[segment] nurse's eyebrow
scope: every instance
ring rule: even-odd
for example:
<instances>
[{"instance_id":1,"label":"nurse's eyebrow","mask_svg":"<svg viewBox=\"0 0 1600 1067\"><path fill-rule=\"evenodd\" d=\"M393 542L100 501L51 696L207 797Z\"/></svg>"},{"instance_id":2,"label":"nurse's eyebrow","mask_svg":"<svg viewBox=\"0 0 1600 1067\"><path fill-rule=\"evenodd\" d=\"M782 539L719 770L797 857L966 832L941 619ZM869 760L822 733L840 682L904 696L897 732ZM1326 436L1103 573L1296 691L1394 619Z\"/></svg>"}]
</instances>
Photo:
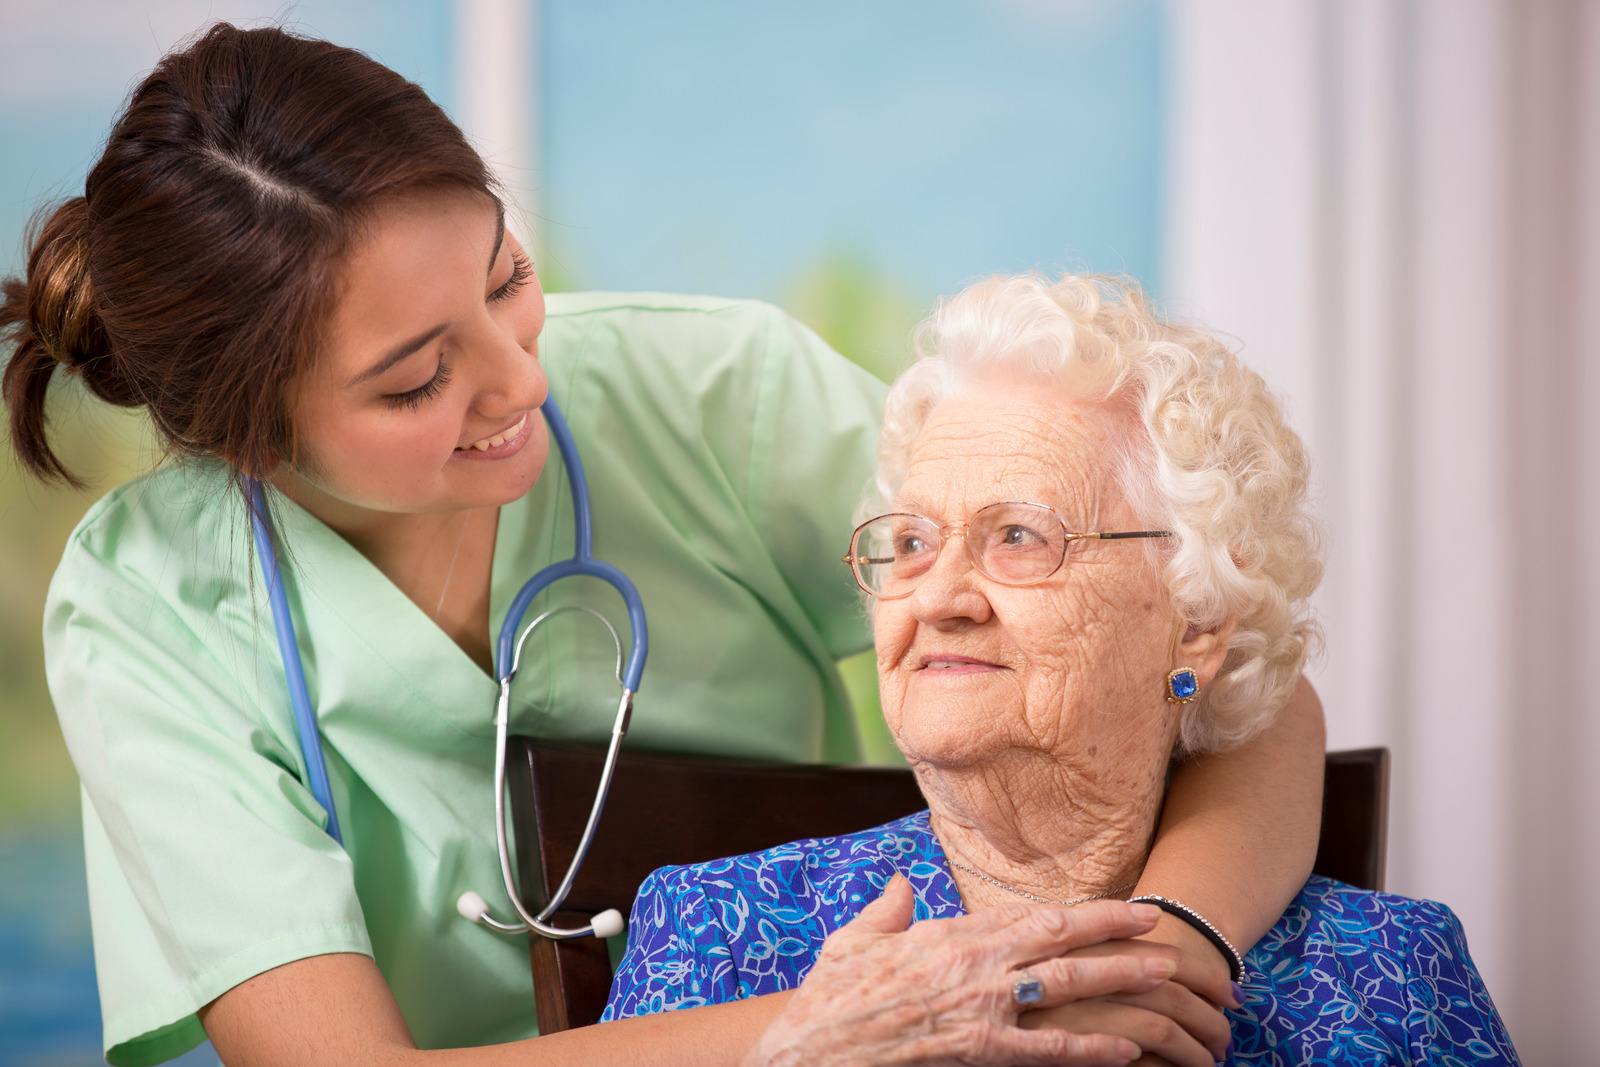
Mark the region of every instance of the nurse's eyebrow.
<instances>
[{"instance_id":1,"label":"nurse's eyebrow","mask_svg":"<svg viewBox=\"0 0 1600 1067\"><path fill-rule=\"evenodd\" d=\"M380 375L399 362L413 354L445 332L447 325L441 324L424 333L402 342L393 348L376 363L347 382L347 387L352 387Z\"/></svg>"},{"instance_id":2,"label":"nurse's eyebrow","mask_svg":"<svg viewBox=\"0 0 1600 1067\"><path fill-rule=\"evenodd\" d=\"M447 329L447 325L440 325L395 346L376 363L347 382L347 387L352 387L380 375L402 360L413 354L439 336ZM504 207L497 203L496 235L486 274L492 273L506 234Z\"/></svg>"},{"instance_id":3,"label":"nurse's eyebrow","mask_svg":"<svg viewBox=\"0 0 1600 1067\"><path fill-rule=\"evenodd\" d=\"M497 224L496 235L486 274L492 274L506 233L504 206L497 202Z\"/></svg>"}]
</instances>

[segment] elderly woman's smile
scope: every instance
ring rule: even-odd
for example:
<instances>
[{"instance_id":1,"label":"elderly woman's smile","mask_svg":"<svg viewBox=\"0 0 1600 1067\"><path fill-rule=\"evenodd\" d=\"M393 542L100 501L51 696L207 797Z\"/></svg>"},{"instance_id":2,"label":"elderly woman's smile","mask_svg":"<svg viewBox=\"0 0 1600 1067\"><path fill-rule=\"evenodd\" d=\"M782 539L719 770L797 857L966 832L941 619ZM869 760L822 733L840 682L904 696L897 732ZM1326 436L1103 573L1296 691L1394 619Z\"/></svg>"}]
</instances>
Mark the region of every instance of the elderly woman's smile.
<instances>
[{"instance_id":1,"label":"elderly woman's smile","mask_svg":"<svg viewBox=\"0 0 1600 1067\"><path fill-rule=\"evenodd\" d=\"M963 675L998 671L1004 669L1000 665L969 657L950 655L925 655L922 659L921 670L932 670L945 675Z\"/></svg>"}]
</instances>

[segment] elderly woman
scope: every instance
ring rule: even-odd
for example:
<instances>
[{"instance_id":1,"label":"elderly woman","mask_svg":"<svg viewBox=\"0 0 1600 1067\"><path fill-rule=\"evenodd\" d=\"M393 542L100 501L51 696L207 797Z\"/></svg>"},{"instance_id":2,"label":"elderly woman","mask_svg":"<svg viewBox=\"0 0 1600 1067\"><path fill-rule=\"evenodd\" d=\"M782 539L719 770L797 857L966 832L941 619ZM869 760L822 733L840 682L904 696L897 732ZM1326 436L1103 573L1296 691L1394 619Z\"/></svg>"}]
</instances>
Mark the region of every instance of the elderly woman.
<instances>
[{"instance_id":1,"label":"elderly woman","mask_svg":"<svg viewBox=\"0 0 1600 1067\"><path fill-rule=\"evenodd\" d=\"M916 774L929 810L871 830L653 874L639 893L608 1019L800 987L757 1051L770 1060L802 1050L808 1062L870 1062L876 1034L915 1028L963 985L999 990L966 1027L930 1027L927 1046L959 1058L1016 1024L1119 1035L1172 1062L1320 1063L1355 1052L1362 1062L1435 1062L1446 1050L1470 1062L1515 1063L1515 1054L1448 908L1313 878L1238 969L1243 1006L1169 982L1105 997L1079 996L1052 960L1016 966L983 957L984 915L1003 927L1023 911L1126 895L1144 866L1174 756L1225 750L1260 732L1293 688L1316 632L1306 605L1321 576L1316 527L1307 514L1305 451L1262 382L1208 333L1157 321L1136 288L1104 278L1024 276L983 281L944 305L919 336L920 358L891 389L880 450L881 515L858 526L847 559L872 602L883 708L889 728ZM949 967L920 967L924 1002L907 1001L892 975L909 939L947 941ZM1157 898L1225 951L1235 949L1192 908ZM1077 955L1161 951L1110 939Z\"/></svg>"}]
</instances>

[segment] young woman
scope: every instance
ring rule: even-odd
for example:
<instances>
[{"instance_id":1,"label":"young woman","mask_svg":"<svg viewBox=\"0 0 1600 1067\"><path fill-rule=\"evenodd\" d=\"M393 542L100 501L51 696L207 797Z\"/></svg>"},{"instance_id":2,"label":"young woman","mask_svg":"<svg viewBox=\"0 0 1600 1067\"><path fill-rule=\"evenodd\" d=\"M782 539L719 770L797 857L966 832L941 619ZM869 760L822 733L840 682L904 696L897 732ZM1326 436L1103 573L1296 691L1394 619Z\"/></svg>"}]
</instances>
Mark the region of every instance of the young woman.
<instances>
[{"instance_id":1,"label":"young woman","mask_svg":"<svg viewBox=\"0 0 1600 1067\"><path fill-rule=\"evenodd\" d=\"M134 92L84 190L42 221L24 279L7 281L0 321L15 347L3 379L15 454L35 476L71 479L46 439L45 395L63 373L109 403L144 408L174 457L96 504L70 539L52 586L44 623L51 690L82 784L91 902L108 1058L154 1064L211 1037L228 1064L393 1062L416 1056L472 1062L737 1062L785 1002L778 996L575 1031L517 1045L424 1054L410 1051L516 1042L534 1035L525 945L459 919L455 897L499 885L492 837L490 636L525 577L572 551L571 504L537 407L554 395L570 421L593 488L595 552L633 577L649 610L654 645L629 739L642 746L795 760L852 760L857 743L834 661L868 646L870 633L840 553L872 462L882 388L775 309L745 302L652 296L543 297L474 150L420 89L358 53L280 32L219 26L162 62ZM1234 753L1179 766L1140 891L1182 898L1247 948L1302 885L1316 847L1322 713L1304 685L1277 727ZM1002 971L1086 942L1142 935L1174 946L1157 955L1128 949L1080 976L1076 995L1099 995L1169 977L1228 1001L1222 957L1187 926L1110 903L1036 919L1054 933L996 952ZM612 643L580 619L529 642L513 728L542 736L597 739L610 722ZM242 475L264 482L345 841L338 847L308 790L259 567L253 558ZM1120 1062L1138 1051L1123 1037L1090 1040L1016 1028L1014 1006L991 1013L987 1061ZM611 606L609 591L573 581L549 601ZM904 977L886 975L913 1005L923 993Z\"/></svg>"}]
</instances>

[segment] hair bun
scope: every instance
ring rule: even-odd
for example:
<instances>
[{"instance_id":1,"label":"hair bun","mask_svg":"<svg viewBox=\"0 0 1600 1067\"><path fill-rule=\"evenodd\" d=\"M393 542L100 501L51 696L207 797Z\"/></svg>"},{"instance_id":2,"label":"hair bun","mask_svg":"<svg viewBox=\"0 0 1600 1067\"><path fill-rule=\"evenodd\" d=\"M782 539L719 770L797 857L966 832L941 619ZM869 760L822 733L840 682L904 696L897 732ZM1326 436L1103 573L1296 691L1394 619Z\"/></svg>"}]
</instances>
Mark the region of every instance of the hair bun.
<instances>
[{"instance_id":1,"label":"hair bun","mask_svg":"<svg viewBox=\"0 0 1600 1067\"><path fill-rule=\"evenodd\" d=\"M44 224L35 240L28 267L26 316L30 333L43 350L71 373L80 374L93 392L109 402L126 405L135 401L114 360L104 325L97 310L89 260L89 211L86 199L78 196L61 205Z\"/></svg>"}]
</instances>

